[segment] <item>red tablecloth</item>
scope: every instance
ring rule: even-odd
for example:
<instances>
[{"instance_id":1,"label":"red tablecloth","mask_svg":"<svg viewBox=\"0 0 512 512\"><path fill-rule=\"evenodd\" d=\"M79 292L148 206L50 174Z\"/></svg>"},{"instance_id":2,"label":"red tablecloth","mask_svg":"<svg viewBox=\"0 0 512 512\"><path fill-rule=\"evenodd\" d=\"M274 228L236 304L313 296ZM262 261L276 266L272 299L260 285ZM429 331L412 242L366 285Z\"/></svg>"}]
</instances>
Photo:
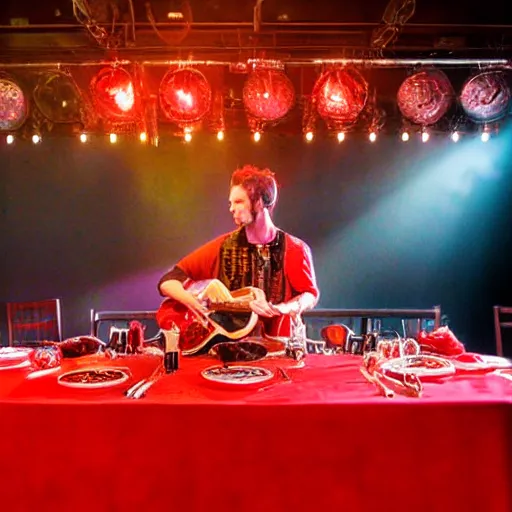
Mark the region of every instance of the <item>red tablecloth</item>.
<instances>
[{"instance_id":1,"label":"red tablecloth","mask_svg":"<svg viewBox=\"0 0 512 512\"><path fill-rule=\"evenodd\" d=\"M507 511L512 510L512 382L493 374L467 374L425 384L422 399L399 397L390 400L378 395L358 372L361 361L357 356L309 356L303 369L293 368L292 361L265 362L269 369L281 364L291 378L291 383L277 377L261 391L254 387L241 389L207 383L199 372L214 361L204 357L184 360L180 371L159 381L142 401L127 400L122 394L131 381L107 390L76 390L58 385L56 376L73 368L105 364L98 358L67 360L59 372L29 380L23 370L0 372L0 438L2 442L0 462L1 502L3 510L106 510L205 510L214 507L223 510L416 510ZM156 361L151 358L123 358L108 364L131 367L132 381L149 374Z\"/></svg>"}]
</instances>

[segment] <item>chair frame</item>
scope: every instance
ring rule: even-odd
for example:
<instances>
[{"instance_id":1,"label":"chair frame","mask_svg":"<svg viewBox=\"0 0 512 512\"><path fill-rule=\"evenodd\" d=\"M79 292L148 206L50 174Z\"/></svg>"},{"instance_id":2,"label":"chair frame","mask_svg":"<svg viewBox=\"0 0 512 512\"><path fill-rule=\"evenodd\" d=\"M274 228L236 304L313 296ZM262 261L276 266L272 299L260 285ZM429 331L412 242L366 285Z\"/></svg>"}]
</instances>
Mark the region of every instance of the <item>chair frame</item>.
<instances>
[{"instance_id":1,"label":"chair frame","mask_svg":"<svg viewBox=\"0 0 512 512\"><path fill-rule=\"evenodd\" d=\"M496 354L501 357L505 356L504 355L503 349L502 328L512 328L512 321L501 321L501 315L512 315L512 307L508 307L496 305L493 307L494 317L495 338L496 342Z\"/></svg>"},{"instance_id":2,"label":"chair frame","mask_svg":"<svg viewBox=\"0 0 512 512\"><path fill-rule=\"evenodd\" d=\"M384 318L388 317L403 318L433 319L435 329L441 326L441 307L437 305L429 309L315 309L301 313L306 323L309 320L318 318L331 319L342 317L359 318L362 320L361 327L363 333L367 333L373 318ZM92 308L90 312L91 322L91 336L98 336L100 322L111 321L127 321L134 320L155 319L156 315L156 311L97 311Z\"/></svg>"},{"instance_id":3,"label":"chair frame","mask_svg":"<svg viewBox=\"0 0 512 512\"><path fill-rule=\"evenodd\" d=\"M14 306L22 304L38 303L39 304L50 303L54 303L56 312L57 324L57 333L58 339L53 341L62 341L62 329L61 306L59 297L54 299L46 299L30 301L25 301L7 302L7 314L8 336L8 340L9 346L13 346L15 340L13 339L14 333L14 326L12 320ZM29 343L36 340L28 340Z\"/></svg>"},{"instance_id":4,"label":"chair frame","mask_svg":"<svg viewBox=\"0 0 512 512\"><path fill-rule=\"evenodd\" d=\"M124 321L128 322L132 320L156 320L156 310L152 311L97 311L94 309L90 309L90 332L91 336L97 337L99 333L99 327L102 322L109 322Z\"/></svg>"}]
</instances>

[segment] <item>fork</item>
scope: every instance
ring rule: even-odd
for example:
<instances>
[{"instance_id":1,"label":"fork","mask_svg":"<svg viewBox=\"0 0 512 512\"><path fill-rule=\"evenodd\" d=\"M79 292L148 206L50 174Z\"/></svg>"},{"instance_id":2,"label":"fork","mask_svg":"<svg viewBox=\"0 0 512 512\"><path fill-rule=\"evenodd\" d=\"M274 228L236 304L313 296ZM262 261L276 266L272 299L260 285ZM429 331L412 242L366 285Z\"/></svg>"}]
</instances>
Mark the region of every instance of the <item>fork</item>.
<instances>
[{"instance_id":1,"label":"fork","mask_svg":"<svg viewBox=\"0 0 512 512\"><path fill-rule=\"evenodd\" d=\"M138 381L125 391L124 393L126 397L131 398L136 390L145 383L148 379L149 378L143 378Z\"/></svg>"},{"instance_id":2,"label":"fork","mask_svg":"<svg viewBox=\"0 0 512 512\"><path fill-rule=\"evenodd\" d=\"M150 377L142 379L135 384L131 387L125 392L125 397L133 399L139 399L145 396L146 393L154 383L160 379L165 373L164 367L159 365L153 372Z\"/></svg>"},{"instance_id":3,"label":"fork","mask_svg":"<svg viewBox=\"0 0 512 512\"><path fill-rule=\"evenodd\" d=\"M286 371L281 367L276 367L277 370L284 382L281 382L281 384L291 383L292 381L290 377ZM278 382L274 382L270 384L260 388L256 391L261 392L270 389L278 385L280 383Z\"/></svg>"},{"instance_id":4,"label":"fork","mask_svg":"<svg viewBox=\"0 0 512 512\"><path fill-rule=\"evenodd\" d=\"M281 367L277 367L277 369L285 381L291 381L291 379L287 372Z\"/></svg>"}]
</instances>

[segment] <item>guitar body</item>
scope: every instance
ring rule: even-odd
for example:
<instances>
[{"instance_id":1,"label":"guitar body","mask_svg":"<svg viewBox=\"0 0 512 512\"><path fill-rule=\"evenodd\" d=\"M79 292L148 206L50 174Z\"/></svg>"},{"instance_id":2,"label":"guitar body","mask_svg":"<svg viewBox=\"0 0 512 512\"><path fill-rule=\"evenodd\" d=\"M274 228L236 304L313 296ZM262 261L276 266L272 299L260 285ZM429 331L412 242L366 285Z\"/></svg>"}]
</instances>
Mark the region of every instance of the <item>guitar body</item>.
<instances>
[{"instance_id":1,"label":"guitar body","mask_svg":"<svg viewBox=\"0 0 512 512\"><path fill-rule=\"evenodd\" d=\"M156 319L161 329L170 329L174 323L180 330L179 346L183 355L192 355L208 351L210 347L220 342L240 340L250 334L257 325L259 317L249 307L250 301L264 296L264 292L258 288L248 287L231 292L217 279L196 282L186 288L207 306L208 310L206 314L197 313L181 303L171 298L165 299L157 312Z\"/></svg>"}]
</instances>

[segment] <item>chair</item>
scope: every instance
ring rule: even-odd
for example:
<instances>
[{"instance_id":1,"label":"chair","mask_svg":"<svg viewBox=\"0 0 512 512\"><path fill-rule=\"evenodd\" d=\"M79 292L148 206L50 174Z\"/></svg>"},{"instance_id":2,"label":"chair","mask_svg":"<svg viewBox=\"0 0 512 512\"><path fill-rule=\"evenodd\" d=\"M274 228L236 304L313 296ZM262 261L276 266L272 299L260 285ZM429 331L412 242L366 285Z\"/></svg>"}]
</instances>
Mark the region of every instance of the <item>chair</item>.
<instances>
[{"instance_id":1,"label":"chair","mask_svg":"<svg viewBox=\"0 0 512 512\"><path fill-rule=\"evenodd\" d=\"M341 321L351 329L362 334L368 333L376 329L380 330L383 326L387 330L400 330L400 320L404 336L414 336L420 329L432 330L441 326L441 307L437 305L429 309L315 309L302 313L307 329L308 337L318 339L322 327L327 323L337 322ZM386 319L386 326L384 326L384 319ZM354 326L358 323L359 327Z\"/></svg>"},{"instance_id":2,"label":"chair","mask_svg":"<svg viewBox=\"0 0 512 512\"><path fill-rule=\"evenodd\" d=\"M497 305L493 307L494 313L494 326L495 330L496 350L497 355L503 357L504 355L503 346L502 329L507 328L512 328L512 307L506 307Z\"/></svg>"},{"instance_id":3,"label":"chair","mask_svg":"<svg viewBox=\"0 0 512 512\"><path fill-rule=\"evenodd\" d=\"M106 326L109 330L113 327L128 329L129 325L132 320L137 320L141 322L148 328L146 336L151 337L160 330L156 322L156 311L97 311L91 308L90 313L90 319L91 323L90 332L92 336L108 341L112 332L101 328Z\"/></svg>"},{"instance_id":4,"label":"chair","mask_svg":"<svg viewBox=\"0 0 512 512\"><path fill-rule=\"evenodd\" d=\"M25 302L11 302L7 303L8 340L10 346L17 345L26 345L32 342L48 340L49 341L62 341L61 314L60 299L48 299L44 300Z\"/></svg>"}]
</instances>

